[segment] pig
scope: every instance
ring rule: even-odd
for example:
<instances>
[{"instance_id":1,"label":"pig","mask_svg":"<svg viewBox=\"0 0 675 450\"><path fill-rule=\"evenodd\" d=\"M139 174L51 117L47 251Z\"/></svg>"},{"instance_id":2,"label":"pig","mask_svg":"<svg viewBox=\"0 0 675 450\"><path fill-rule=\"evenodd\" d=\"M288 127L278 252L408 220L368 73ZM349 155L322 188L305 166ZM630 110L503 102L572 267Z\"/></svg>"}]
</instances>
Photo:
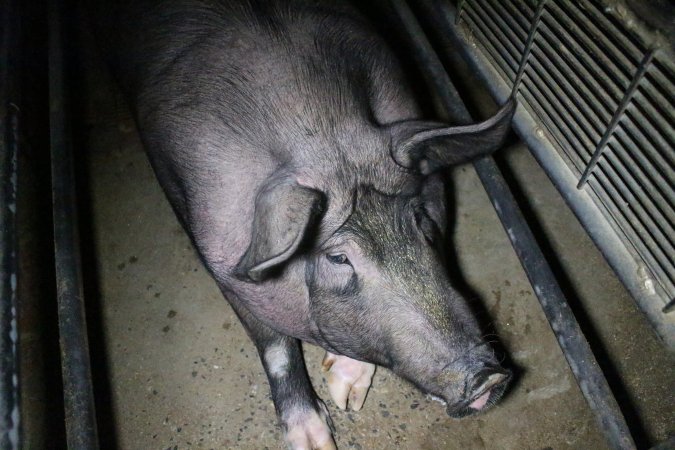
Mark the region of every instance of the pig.
<instances>
[{"instance_id":1,"label":"pig","mask_svg":"<svg viewBox=\"0 0 675 450\"><path fill-rule=\"evenodd\" d=\"M287 445L293 449L335 449L328 409L312 388L303 360L301 341L320 346L327 352L323 362L330 394L337 407L358 410L363 406L376 366L384 366L424 391L446 402L448 416L458 418L484 410L501 398L511 374L500 366L462 295L450 283L443 248L447 241L443 169L489 154L499 148L509 131L515 104L510 101L483 123L457 126L425 119L399 62L385 40L355 7L339 0L170 0L166 1L127 0L94 6L95 33L131 106L144 147L161 186L204 263L258 349Z\"/></svg>"}]
</instances>

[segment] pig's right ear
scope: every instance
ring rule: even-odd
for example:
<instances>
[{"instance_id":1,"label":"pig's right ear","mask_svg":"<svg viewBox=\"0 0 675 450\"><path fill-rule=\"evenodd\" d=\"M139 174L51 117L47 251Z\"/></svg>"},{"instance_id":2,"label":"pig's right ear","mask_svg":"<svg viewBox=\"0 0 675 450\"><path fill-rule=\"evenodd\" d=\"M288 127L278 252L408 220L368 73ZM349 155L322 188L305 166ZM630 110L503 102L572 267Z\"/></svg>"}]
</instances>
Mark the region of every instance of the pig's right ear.
<instances>
[{"instance_id":1,"label":"pig's right ear","mask_svg":"<svg viewBox=\"0 0 675 450\"><path fill-rule=\"evenodd\" d=\"M319 191L299 185L295 181L285 180L266 187L258 194L256 199L251 241L250 245L235 268L235 273L238 277L258 282L263 280L270 270L287 261L297 250L304 238L307 231L316 221L322 212L325 202L325 195Z\"/></svg>"},{"instance_id":2,"label":"pig's right ear","mask_svg":"<svg viewBox=\"0 0 675 450\"><path fill-rule=\"evenodd\" d=\"M391 155L395 162L401 166L418 171L427 175L453 165L465 163L489 154L500 148L510 130L510 124L516 108L516 101L511 97L495 115L481 123L459 126L446 126L441 123L420 121L404 121L392 124L388 129L391 135Z\"/></svg>"}]
</instances>

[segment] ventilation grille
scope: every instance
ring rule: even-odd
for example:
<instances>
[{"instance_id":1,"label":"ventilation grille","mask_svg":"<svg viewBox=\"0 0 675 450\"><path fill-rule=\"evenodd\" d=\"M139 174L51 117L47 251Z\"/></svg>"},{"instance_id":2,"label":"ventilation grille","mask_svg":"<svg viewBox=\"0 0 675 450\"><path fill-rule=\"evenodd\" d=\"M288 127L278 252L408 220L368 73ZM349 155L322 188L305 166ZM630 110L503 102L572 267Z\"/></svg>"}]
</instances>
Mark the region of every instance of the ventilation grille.
<instances>
[{"instance_id":1,"label":"ventilation grille","mask_svg":"<svg viewBox=\"0 0 675 450\"><path fill-rule=\"evenodd\" d=\"M466 25L481 49L504 80L517 88L518 99L547 130L557 145L557 150L579 179L579 189L588 189L616 231L640 255L647 272L635 276L651 275L667 294L663 302L670 305L675 297L675 192L675 72L668 48L662 51L654 38L649 44L636 33L628 30L602 3L591 1L544 0L540 2L511 0L465 0L459 2L459 20Z\"/></svg>"}]
</instances>

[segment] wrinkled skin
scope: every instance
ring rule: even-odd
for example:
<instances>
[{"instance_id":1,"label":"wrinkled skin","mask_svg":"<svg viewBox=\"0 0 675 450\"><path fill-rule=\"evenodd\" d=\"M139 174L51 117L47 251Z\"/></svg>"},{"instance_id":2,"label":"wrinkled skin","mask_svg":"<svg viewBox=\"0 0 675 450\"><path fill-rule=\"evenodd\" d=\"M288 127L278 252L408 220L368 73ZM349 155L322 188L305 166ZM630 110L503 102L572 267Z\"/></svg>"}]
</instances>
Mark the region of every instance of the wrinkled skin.
<instances>
[{"instance_id":1,"label":"wrinkled skin","mask_svg":"<svg viewBox=\"0 0 675 450\"><path fill-rule=\"evenodd\" d=\"M482 124L457 127L419 120L421 115L394 55L366 21L343 1L284 0L279 2L182 0L163 2L117 2L94 13L96 34L133 108L141 136L158 179L206 265L258 348L288 445L292 448L334 448L330 418L307 378L299 339L322 346L329 352L324 361L330 392L338 406L361 409L376 365L386 366L424 391L446 400L449 416L460 417L483 409L498 400L510 375L496 362L462 296L450 286L441 254L446 215L440 169L497 150L509 126L513 103Z\"/></svg>"},{"instance_id":2,"label":"wrinkled skin","mask_svg":"<svg viewBox=\"0 0 675 450\"><path fill-rule=\"evenodd\" d=\"M416 384L423 390L446 400L450 405L449 413L459 416L467 413L461 405L474 391L466 392L467 375L493 366L498 371L492 352L481 338L478 327L463 298L449 285L440 256L433 244L443 240L439 227L424 210L424 199L417 196L388 196L367 188L360 192L354 211L347 221L324 245L326 255L345 255L347 259L343 264L334 264L320 252L307 262L307 281L312 299L311 314L330 349L355 359L364 359L389 368ZM439 219L445 211L437 211ZM463 383L452 382L458 379Z\"/></svg>"}]
</instances>

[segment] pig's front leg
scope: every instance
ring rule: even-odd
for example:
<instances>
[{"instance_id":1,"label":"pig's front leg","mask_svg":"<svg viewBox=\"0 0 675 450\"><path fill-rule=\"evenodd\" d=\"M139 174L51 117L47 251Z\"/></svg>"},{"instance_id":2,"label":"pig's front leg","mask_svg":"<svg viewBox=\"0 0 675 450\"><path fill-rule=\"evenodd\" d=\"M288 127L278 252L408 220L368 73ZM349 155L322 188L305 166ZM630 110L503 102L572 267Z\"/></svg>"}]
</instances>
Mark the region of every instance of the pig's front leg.
<instances>
[{"instance_id":1,"label":"pig's front leg","mask_svg":"<svg viewBox=\"0 0 675 450\"><path fill-rule=\"evenodd\" d=\"M322 362L323 370L327 372L327 382L330 394L337 406L341 409L346 409L348 405L352 410L357 411L361 409L364 403L375 372L375 365L355 360L347 357L327 352Z\"/></svg>"},{"instance_id":2,"label":"pig's front leg","mask_svg":"<svg viewBox=\"0 0 675 450\"><path fill-rule=\"evenodd\" d=\"M317 396L308 377L299 340L278 333L268 327L254 317L246 310L233 304L235 310L257 348L269 381L273 402L285 434L286 442L291 450L337 450L332 435L332 423L324 403Z\"/></svg>"}]
</instances>

